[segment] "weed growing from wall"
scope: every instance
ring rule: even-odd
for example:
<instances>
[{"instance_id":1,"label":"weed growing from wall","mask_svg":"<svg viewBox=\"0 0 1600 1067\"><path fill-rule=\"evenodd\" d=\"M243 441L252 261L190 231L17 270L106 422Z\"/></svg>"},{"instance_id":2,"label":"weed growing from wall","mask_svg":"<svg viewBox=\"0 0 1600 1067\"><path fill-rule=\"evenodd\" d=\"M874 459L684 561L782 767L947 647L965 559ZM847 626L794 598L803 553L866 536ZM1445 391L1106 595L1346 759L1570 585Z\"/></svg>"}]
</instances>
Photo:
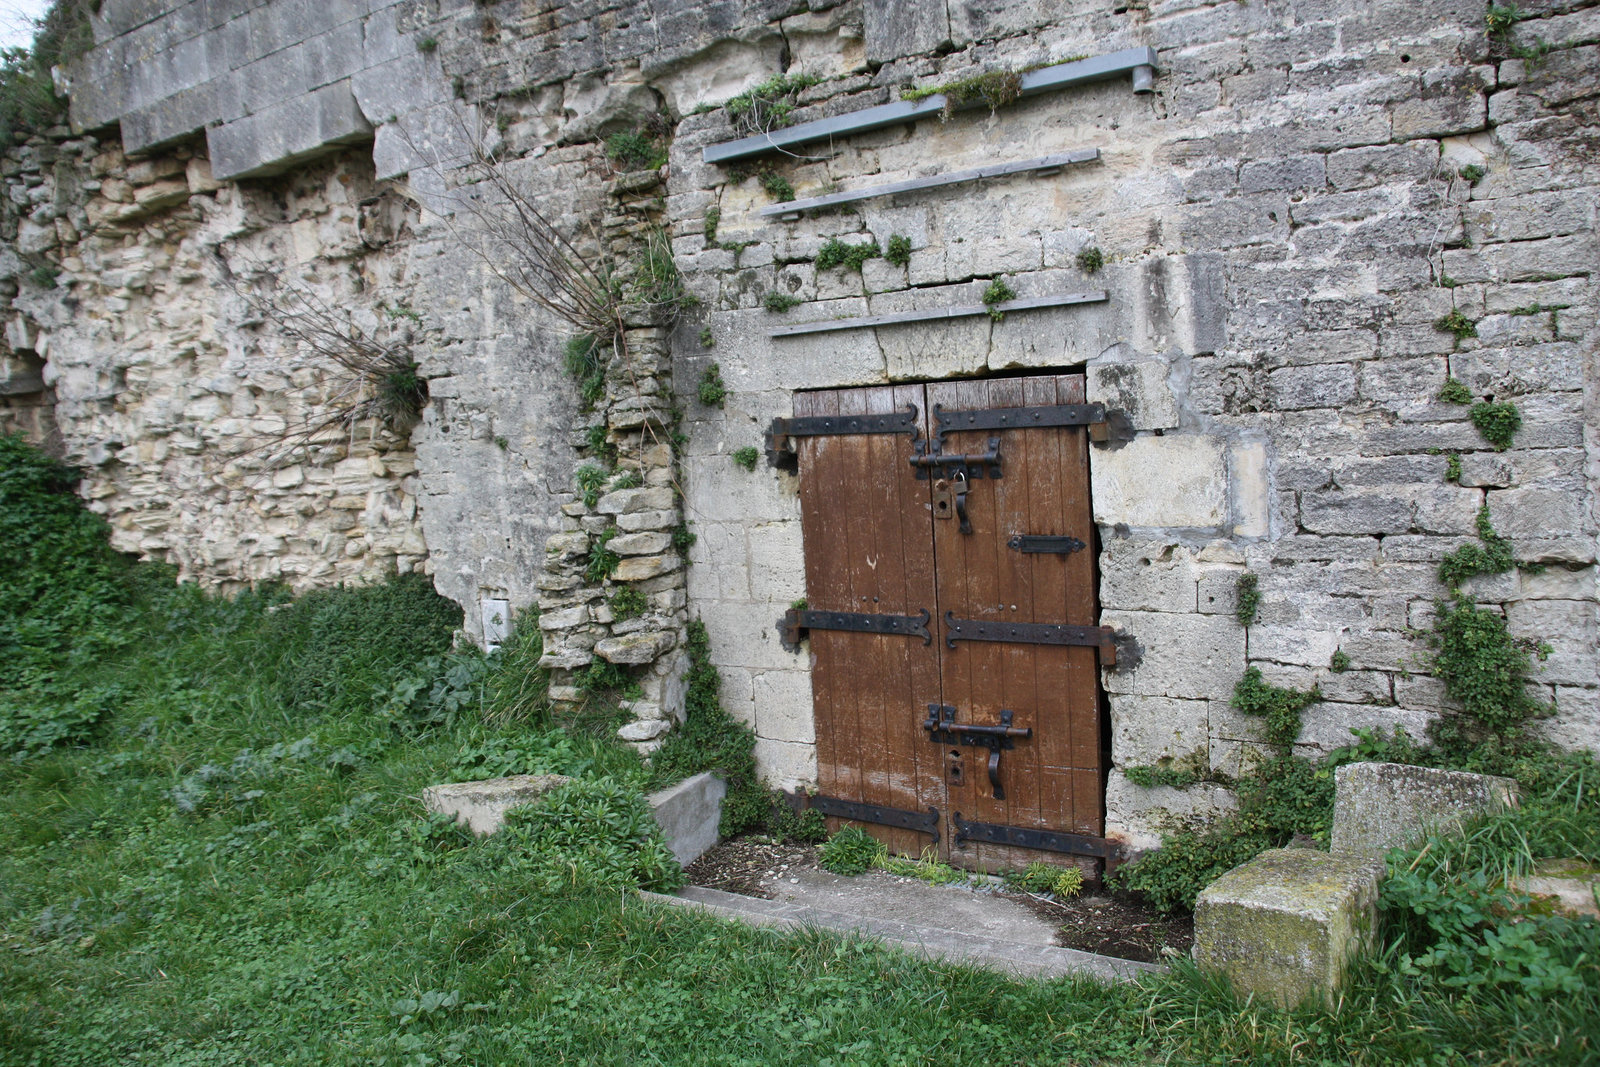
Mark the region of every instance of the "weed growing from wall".
<instances>
[{"instance_id":1,"label":"weed growing from wall","mask_svg":"<svg viewBox=\"0 0 1600 1067\"><path fill-rule=\"evenodd\" d=\"M1236 616L1241 625L1247 627L1254 623L1262 598L1259 588L1259 580L1255 574L1247 572L1239 576L1236 585Z\"/></svg>"},{"instance_id":2,"label":"weed growing from wall","mask_svg":"<svg viewBox=\"0 0 1600 1067\"><path fill-rule=\"evenodd\" d=\"M1017 293L1001 278L994 278L988 285L983 294L982 300L987 309L990 318L997 323L1004 320L1004 312L999 309L998 305L1017 298Z\"/></svg>"},{"instance_id":3,"label":"weed growing from wall","mask_svg":"<svg viewBox=\"0 0 1600 1067\"><path fill-rule=\"evenodd\" d=\"M607 602L616 620L625 620L643 615L648 608L648 598L642 591L629 587L624 587L613 593Z\"/></svg>"},{"instance_id":4,"label":"weed growing from wall","mask_svg":"<svg viewBox=\"0 0 1600 1067\"><path fill-rule=\"evenodd\" d=\"M687 676L686 721L669 736L651 761L653 787L658 788L710 769L718 772L728 784L720 828L722 836L733 836L748 829L766 827L773 811L772 797L757 777L754 755L755 736L748 726L735 722L720 704L720 676L710 660L709 636L703 623L696 619L688 624L686 649L691 663Z\"/></svg>"},{"instance_id":5,"label":"weed growing from wall","mask_svg":"<svg viewBox=\"0 0 1600 1067\"><path fill-rule=\"evenodd\" d=\"M945 97L940 117L947 121L957 110L980 101L987 104L992 112L1017 100L1021 92L1021 72L1004 70L988 72L947 82L934 87L902 90L901 96L903 100L918 101L940 93Z\"/></svg>"},{"instance_id":6,"label":"weed growing from wall","mask_svg":"<svg viewBox=\"0 0 1600 1067\"><path fill-rule=\"evenodd\" d=\"M810 75L778 75L727 101L724 106L736 130L746 134L766 132L789 124L796 104L796 98L801 91L819 83L820 79Z\"/></svg>"},{"instance_id":7,"label":"weed growing from wall","mask_svg":"<svg viewBox=\"0 0 1600 1067\"><path fill-rule=\"evenodd\" d=\"M621 562L620 557L606 546L621 532L616 526L610 526L601 532L595 539L590 548L585 569L585 580L593 586L608 579L614 574Z\"/></svg>"},{"instance_id":8,"label":"weed growing from wall","mask_svg":"<svg viewBox=\"0 0 1600 1067\"><path fill-rule=\"evenodd\" d=\"M1443 402L1454 404L1470 404L1473 399L1472 393L1465 384L1453 377L1448 377L1438 393L1438 399Z\"/></svg>"},{"instance_id":9,"label":"weed growing from wall","mask_svg":"<svg viewBox=\"0 0 1600 1067\"><path fill-rule=\"evenodd\" d=\"M795 199L796 195L792 185L787 178L780 174L767 170L759 175L760 184L765 192L777 202L788 202Z\"/></svg>"},{"instance_id":10,"label":"weed growing from wall","mask_svg":"<svg viewBox=\"0 0 1600 1067\"><path fill-rule=\"evenodd\" d=\"M1481 401L1470 407L1469 418L1482 436L1498 451L1503 451L1510 447L1514 437L1521 425L1520 410L1511 402L1497 402Z\"/></svg>"},{"instance_id":11,"label":"weed growing from wall","mask_svg":"<svg viewBox=\"0 0 1600 1067\"><path fill-rule=\"evenodd\" d=\"M904 267L908 265L912 249L910 239L904 235L898 234L892 234L888 241L884 257L889 264L899 267Z\"/></svg>"},{"instance_id":12,"label":"weed growing from wall","mask_svg":"<svg viewBox=\"0 0 1600 1067\"><path fill-rule=\"evenodd\" d=\"M568 340L563 349L564 370L578 383L581 410L591 411L604 395L605 387L605 350L599 337L594 334L580 334Z\"/></svg>"},{"instance_id":13,"label":"weed growing from wall","mask_svg":"<svg viewBox=\"0 0 1600 1067\"><path fill-rule=\"evenodd\" d=\"M763 305L767 311L775 313L784 313L799 305L802 301L793 295L773 289L767 292L763 301Z\"/></svg>"},{"instance_id":14,"label":"weed growing from wall","mask_svg":"<svg viewBox=\"0 0 1600 1067\"><path fill-rule=\"evenodd\" d=\"M1453 309L1449 313L1441 317L1434 322L1434 327L1437 331L1453 334L1457 348L1464 338L1477 336L1476 323L1469 319L1458 309Z\"/></svg>"},{"instance_id":15,"label":"weed growing from wall","mask_svg":"<svg viewBox=\"0 0 1600 1067\"><path fill-rule=\"evenodd\" d=\"M1097 273L1104 267L1104 257L1102 252L1098 247L1090 246L1080 251L1076 257L1076 262L1080 270L1087 275L1091 276Z\"/></svg>"},{"instance_id":16,"label":"weed growing from wall","mask_svg":"<svg viewBox=\"0 0 1600 1067\"><path fill-rule=\"evenodd\" d=\"M815 260L815 266L819 271L841 266L859 273L867 260L878 257L882 254L878 243L874 240L853 245L836 238L830 238L821 248Z\"/></svg>"},{"instance_id":17,"label":"weed growing from wall","mask_svg":"<svg viewBox=\"0 0 1600 1067\"><path fill-rule=\"evenodd\" d=\"M604 488L606 481L609 476L606 470L590 465L585 465L578 468L574 476L585 505L590 508L594 508Z\"/></svg>"},{"instance_id":18,"label":"weed growing from wall","mask_svg":"<svg viewBox=\"0 0 1600 1067\"><path fill-rule=\"evenodd\" d=\"M665 146L657 139L641 131L624 131L610 135L605 141L607 157L620 169L625 171L654 170L666 164L668 156Z\"/></svg>"},{"instance_id":19,"label":"weed growing from wall","mask_svg":"<svg viewBox=\"0 0 1600 1067\"><path fill-rule=\"evenodd\" d=\"M743 446L732 453L731 458L735 464L750 472L754 471L761 454L759 450L752 446Z\"/></svg>"},{"instance_id":20,"label":"weed growing from wall","mask_svg":"<svg viewBox=\"0 0 1600 1067\"><path fill-rule=\"evenodd\" d=\"M1479 509L1476 519L1476 526L1480 544L1468 544L1450 552L1441 560L1438 570L1439 580L1452 589L1468 578L1478 575L1503 573L1511 569L1514 563L1511 541L1498 535L1492 525L1488 506L1484 505Z\"/></svg>"},{"instance_id":21,"label":"weed growing from wall","mask_svg":"<svg viewBox=\"0 0 1600 1067\"><path fill-rule=\"evenodd\" d=\"M727 388L720 374L719 364L711 363L703 373L698 383L697 394L700 402L709 407L723 408L727 394Z\"/></svg>"}]
</instances>

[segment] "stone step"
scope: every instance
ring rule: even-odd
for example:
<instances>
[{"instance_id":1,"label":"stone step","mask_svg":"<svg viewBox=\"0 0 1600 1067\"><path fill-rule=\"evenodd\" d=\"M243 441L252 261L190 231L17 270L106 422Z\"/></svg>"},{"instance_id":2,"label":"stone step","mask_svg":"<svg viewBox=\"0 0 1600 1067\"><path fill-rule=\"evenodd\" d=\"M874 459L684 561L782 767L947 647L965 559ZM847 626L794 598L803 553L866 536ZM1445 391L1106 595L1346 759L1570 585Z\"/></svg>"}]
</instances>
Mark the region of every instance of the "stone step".
<instances>
[{"instance_id":1,"label":"stone step","mask_svg":"<svg viewBox=\"0 0 1600 1067\"><path fill-rule=\"evenodd\" d=\"M928 959L945 959L1024 977L1055 977L1082 974L1104 980L1129 980L1165 969L1161 966L1098 955L1062 947L1020 943L948 929L850 914L794 903L745 896L691 885L674 896L641 891L642 898L670 906L684 907L751 925L784 928L818 928L846 934L860 934Z\"/></svg>"}]
</instances>

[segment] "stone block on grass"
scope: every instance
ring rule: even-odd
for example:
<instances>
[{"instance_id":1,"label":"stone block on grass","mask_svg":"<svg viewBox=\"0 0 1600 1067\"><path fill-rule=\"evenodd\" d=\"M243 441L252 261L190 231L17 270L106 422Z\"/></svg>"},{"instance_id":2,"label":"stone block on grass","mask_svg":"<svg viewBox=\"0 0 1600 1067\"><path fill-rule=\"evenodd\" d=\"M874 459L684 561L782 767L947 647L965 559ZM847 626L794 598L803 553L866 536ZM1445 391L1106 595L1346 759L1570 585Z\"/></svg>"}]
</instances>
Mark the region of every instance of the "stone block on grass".
<instances>
[{"instance_id":1,"label":"stone block on grass","mask_svg":"<svg viewBox=\"0 0 1600 1067\"><path fill-rule=\"evenodd\" d=\"M452 815L474 833L481 836L496 833L503 825L506 812L513 807L531 803L558 786L572 780L565 775L549 774L545 775L520 775L470 782L440 784L427 787L423 792L424 807L430 812Z\"/></svg>"},{"instance_id":2,"label":"stone block on grass","mask_svg":"<svg viewBox=\"0 0 1600 1067\"><path fill-rule=\"evenodd\" d=\"M1225 974L1241 996L1252 995L1287 1010L1309 1000L1332 1000L1352 960L1372 945L1376 931L1378 884L1383 870L1381 860L1362 855L1324 853L1313 849L1271 849L1224 875L1201 893L1196 904L1194 958L1200 967Z\"/></svg>"},{"instance_id":3,"label":"stone block on grass","mask_svg":"<svg viewBox=\"0 0 1600 1067\"><path fill-rule=\"evenodd\" d=\"M1516 805L1517 784L1513 779L1473 773L1389 763L1368 762L1351 764L1338 768L1335 773L1336 796L1330 846L1334 853L1380 854L1394 848L1416 847L1432 832L1454 832L1473 817Z\"/></svg>"}]
</instances>

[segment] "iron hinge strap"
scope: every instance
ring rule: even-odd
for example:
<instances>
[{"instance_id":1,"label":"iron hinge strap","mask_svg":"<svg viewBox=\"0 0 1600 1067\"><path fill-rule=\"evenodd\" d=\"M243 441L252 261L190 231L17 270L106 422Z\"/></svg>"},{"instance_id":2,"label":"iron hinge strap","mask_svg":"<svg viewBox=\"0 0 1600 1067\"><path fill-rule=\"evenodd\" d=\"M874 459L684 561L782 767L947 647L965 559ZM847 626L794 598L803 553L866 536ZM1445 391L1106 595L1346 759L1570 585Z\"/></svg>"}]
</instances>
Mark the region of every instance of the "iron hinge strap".
<instances>
[{"instance_id":1,"label":"iron hinge strap","mask_svg":"<svg viewBox=\"0 0 1600 1067\"><path fill-rule=\"evenodd\" d=\"M922 609L918 615L900 615L790 609L778 622L781 642L785 648L794 652L810 630L831 630L920 637L925 645L931 644L932 638L928 628L932 616L927 609Z\"/></svg>"},{"instance_id":2,"label":"iron hinge strap","mask_svg":"<svg viewBox=\"0 0 1600 1067\"><path fill-rule=\"evenodd\" d=\"M1010 826L1006 825L966 820L957 811L952 817L957 845L973 841L1102 858L1112 863L1121 858L1121 845L1106 839L1055 831Z\"/></svg>"},{"instance_id":3,"label":"iron hinge strap","mask_svg":"<svg viewBox=\"0 0 1600 1067\"><path fill-rule=\"evenodd\" d=\"M810 436L884 434L909 434L914 442L919 437L917 405L908 403L904 410L890 413L823 416L774 417L765 436L769 463L773 466L793 470L798 457L789 444L789 438Z\"/></svg>"},{"instance_id":4,"label":"iron hinge strap","mask_svg":"<svg viewBox=\"0 0 1600 1067\"><path fill-rule=\"evenodd\" d=\"M1013 550L1027 554L1068 554L1086 549L1086 543L1078 538L1069 536L1015 534L1008 540L1007 545Z\"/></svg>"},{"instance_id":5,"label":"iron hinge strap","mask_svg":"<svg viewBox=\"0 0 1600 1067\"><path fill-rule=\"evenodd\" d=\"M850 801L813 793L809 798L810 807L825 815L901 828L932 835L934 845L940 841L939 825L940 815L937 809L930 806L926 813L861 802Z\"/></svg>"},{"instance_id":6,"label":"iron hinge strap","mask_svg":"<svg viewBox=\"0 0 1600 1067\"><path fill-rule=\"evenodd\" d=\"M946 646L953 649L959 640L1092 647L1100 651L1102 665L1108 666L1116 664L1116 648L1113 628L1073 625L1028 623L957 619L948 610L944 617Z\"/></svg>"},{"instance_id":7,"label":"iron hinge strap","mask_svg":"<svg viewBox=\"0 0 1600 1067\"><path fill-rule=\"evenodd\" d=\"M1100 443L1129 440L1134 432L1131 420L1124 412L1107 410L1103 403L947 410L940 405L934 405L932 410L937 426L934 436L936 450L942 450L943 437L951 432L1078 426L1088 426L1090 440Z\"/></svg>"}]
</instances>

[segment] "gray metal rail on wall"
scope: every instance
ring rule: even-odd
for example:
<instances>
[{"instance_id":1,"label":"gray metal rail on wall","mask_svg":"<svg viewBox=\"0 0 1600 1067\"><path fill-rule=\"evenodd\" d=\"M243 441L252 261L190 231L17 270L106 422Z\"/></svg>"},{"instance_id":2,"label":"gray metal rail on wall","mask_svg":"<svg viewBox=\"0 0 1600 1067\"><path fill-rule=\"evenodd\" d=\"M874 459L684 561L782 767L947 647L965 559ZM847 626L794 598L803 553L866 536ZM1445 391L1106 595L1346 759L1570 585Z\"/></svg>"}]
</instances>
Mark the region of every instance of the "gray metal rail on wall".
<instances>
[{"instance_id":1,"label":"gray metal rail on wall","mask_svg":"<svg viewBox=\"0 0 1600 1067\"><path fill-rule=\"evenodd\" d=\"M1062 167L1097 160L1101 154L1097 148L1081 149L1010 163L990 165L868 187L858 190L835 193L813 198L783 202L762 208L759 213L763 217L776 217L782 220L797 219L806 211L817 210L857 201L1024 173L1032 173L1041 176L1059 171Z\"/></svg>"},{"instance_id":2,"label":"gray metal rail on wall","mask_svg":"<svg viewBox=\"0 0 1600 1067\"><path fill-rule=\"evenodd\" d=\"M924 309L860 317L817 321L777 327L768 332L773 338L919 322L947 320L996 313L1104 302L1109 299L1106 290L1086 291L1016 299L992 305L973 305Z\"/></svg>"},{"instance_id":3,"label":"gray metal rail on wall","mask_svg":"<svg viewBox=\"0 0 1600 1067\"><path fill-rule=\"evenodd\" d=\"M858 133L932 116L943 111L947 97L937 93L917 101L898 101L705 147L702 154L706 163L724 164L823 139ZM1143 46L1030 71L1020 76L1020 96L1030 96L1131 73L1134 92L1151 92L1157 55L1154 48Z\"/></svg>"}]
</instances>

